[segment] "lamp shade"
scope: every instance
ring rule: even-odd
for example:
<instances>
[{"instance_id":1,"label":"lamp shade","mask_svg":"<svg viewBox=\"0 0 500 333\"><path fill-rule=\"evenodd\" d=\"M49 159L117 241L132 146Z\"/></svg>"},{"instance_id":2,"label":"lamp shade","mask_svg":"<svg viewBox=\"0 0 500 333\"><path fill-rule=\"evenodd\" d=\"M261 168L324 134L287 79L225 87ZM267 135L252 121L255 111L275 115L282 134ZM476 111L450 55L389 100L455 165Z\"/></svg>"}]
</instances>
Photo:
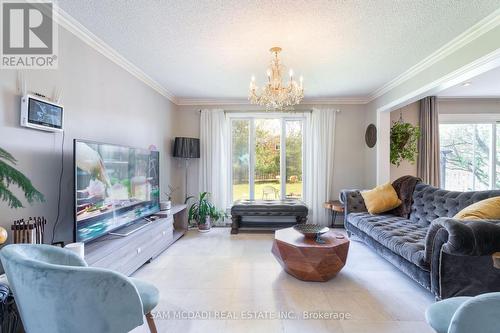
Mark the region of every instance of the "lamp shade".
<instances>
[{"instance_id":1,"label":"lamp shade","mask_svg":"<svg viewBox=\"0 0 500 333\"><path fill-rule=\"evenodd\" d=\"M197 138L177 137L175 138L173 156L181 158L200 158L200 140Z\"/></svg>"}]
</instances>

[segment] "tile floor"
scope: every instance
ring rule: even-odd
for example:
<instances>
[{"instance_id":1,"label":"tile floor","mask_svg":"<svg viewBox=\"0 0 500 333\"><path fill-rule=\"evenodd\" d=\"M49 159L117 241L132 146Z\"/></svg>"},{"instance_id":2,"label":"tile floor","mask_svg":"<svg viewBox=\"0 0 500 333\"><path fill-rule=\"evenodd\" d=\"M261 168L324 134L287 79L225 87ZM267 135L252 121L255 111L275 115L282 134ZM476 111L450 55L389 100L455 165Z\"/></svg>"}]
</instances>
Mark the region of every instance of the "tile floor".
<instances>
[{"instance_id":1,"label":"tile floor","mask_svg":"<svg viewBox=\"0 0 500 333\"><path fill-rule=\"evenodd\" d=\"M360 242L351 241L347 264L339 274L329 282L321 283L300 281L284 272L271 253L273 234L242 233L237 235L230 235L230 228L217 228L206 234L190 231L176 243L157 258L137 271L133 276L152 282L160 289L161 301L156 309L156 323L159 332L270 332L314 332L353 333L357 332L378 333L433 333L424 320L424 310L435 300L431 294L403 274ZM302 319L304 310L311 314L323 312L333 316L350 316L350 319ZM175 314L212 316L208 319L187 320L171 318ZM144 324L132 332L150 332ZM291 318L262 319L262 317L279 316L291 316ZM259 316L259 319L242 319L251 316ZM226 318L214 318L218 314Z\"/></svg>"}]
</instances>

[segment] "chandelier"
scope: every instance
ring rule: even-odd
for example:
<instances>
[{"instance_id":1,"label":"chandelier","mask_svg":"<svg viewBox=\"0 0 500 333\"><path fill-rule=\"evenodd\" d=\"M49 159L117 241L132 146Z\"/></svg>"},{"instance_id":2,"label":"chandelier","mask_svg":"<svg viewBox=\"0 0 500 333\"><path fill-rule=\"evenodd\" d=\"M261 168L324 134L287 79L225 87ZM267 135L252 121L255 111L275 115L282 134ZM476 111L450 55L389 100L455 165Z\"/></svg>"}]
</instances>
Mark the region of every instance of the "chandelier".
<instances>
[{"instance_id":1,"label":"chandelier","mask_svg":"<svg viewBox=\"0 0 500 333\"><path fill-rule=\"evenodd\" d=\"M282 49L279 47L274 47L270 49L272 56L270 67L267 70L267 75L268 81L260 91L255 82L255 77L252 76L249 89L249 96L248 98L251 103L263 106L268 110L274 109L275 110L293 109L293 106L299 104L304 96L303 83L303 79L301 76L298 84L296 80L295 81L293 69L290 69L289 74L289 80L287 85L285 86L282 81L282 74L286 68L280 63L279 54Z\"/></svg>"}]
</instances>

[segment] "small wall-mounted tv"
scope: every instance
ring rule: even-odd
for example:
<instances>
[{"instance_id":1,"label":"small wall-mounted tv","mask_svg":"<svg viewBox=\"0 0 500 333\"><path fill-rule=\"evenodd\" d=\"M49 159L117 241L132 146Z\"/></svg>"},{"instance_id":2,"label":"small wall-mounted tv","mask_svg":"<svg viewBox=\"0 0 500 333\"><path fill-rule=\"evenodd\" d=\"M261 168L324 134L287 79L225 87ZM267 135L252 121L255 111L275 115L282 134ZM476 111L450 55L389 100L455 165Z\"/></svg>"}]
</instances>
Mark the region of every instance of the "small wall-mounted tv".
<instances>
[{"instance_id":1,"label":"small wall-mounted tv","mask_svg":"<svg viewBox=\"0 0 500 333\"><path fill-rule=\"evenodd\" d=\"M159 211L159 152L110 144L79 140L74 140L75 207L75 242L87 242L102 236L116 229L135 222Z\"/></svg>"},{"instance_id":2,"label":"small wall-mounted tv","mask_svg":"<svg viewBox=\"0 0 500 333\"><path fill-rule=\"evenodd\" d=\"M41 130L54 132L63 130L63 106L34 95L28 94L21 98L21 113L20 124L21 126Z\"/></svg>"}]
</instances>

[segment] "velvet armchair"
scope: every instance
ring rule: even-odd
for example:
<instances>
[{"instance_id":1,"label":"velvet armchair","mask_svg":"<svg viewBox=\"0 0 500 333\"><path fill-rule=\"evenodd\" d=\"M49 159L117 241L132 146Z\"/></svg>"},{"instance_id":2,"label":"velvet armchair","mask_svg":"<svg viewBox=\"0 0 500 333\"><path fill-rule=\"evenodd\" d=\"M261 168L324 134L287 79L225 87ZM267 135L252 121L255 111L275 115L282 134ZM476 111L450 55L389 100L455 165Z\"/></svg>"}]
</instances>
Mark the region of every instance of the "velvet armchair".
<instances>
[{"instance_id":1,"label":"velvet armchair","mask_svg":"<svg viewBox=\"0 0 500 333\"><path fill-rule=\"evenodd\" d=\"M469 333L473 332L480 333L498 333L500 326L500 292L482 294L474 297L455 297L434 303L426 310L426 319L430 326L438 333Z\"/></svg>"},{"instance_id":2,"label":"velvet armchair","mask_svg":"<svg viewBox=\"0 0 500 333\"><path fill-rule=\"evenodd\" d=\"M84 260L72 252L58 247L47 245L16 244L4 247L0 252L0 257L16 302L25 330L30 333L63 332L83 333L92 332L123 333L143 324L143 317L146 316L151 332L157 332L150 312L157 305L159 296L158 290L149 283L128 277L110 270L88 267Z\"/></svg>"}]
</instances>

